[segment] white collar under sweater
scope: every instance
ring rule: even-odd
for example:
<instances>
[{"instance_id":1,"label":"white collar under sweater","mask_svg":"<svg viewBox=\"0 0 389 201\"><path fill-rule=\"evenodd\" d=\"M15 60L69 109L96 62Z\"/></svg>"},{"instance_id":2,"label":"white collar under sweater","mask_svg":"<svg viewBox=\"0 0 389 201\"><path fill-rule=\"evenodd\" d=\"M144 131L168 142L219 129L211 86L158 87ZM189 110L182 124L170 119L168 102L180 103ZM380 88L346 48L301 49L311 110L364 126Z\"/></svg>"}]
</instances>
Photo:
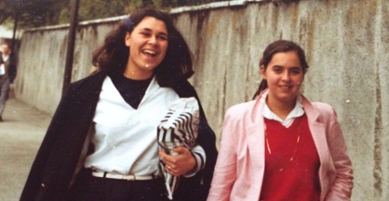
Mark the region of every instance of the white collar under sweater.
<instances>
[{"instance_id":1,"label":"white collar under sweater","mask_svg":"<svg viewBox=\"0 0 389 201\"><path fill-rule=\"evenodd\" d=\"M180 98L172 88L160 87L154 77L149 85L141 102L136 110L129 105L122 97L108 76L104 80L94 118L96 134L92 138L92 142L95 146L95 152L87 157L85 164L85 168L94 168L108 172L116 172L122 174L149 175L161 175L158 167L159 161L156 129L161 120L167 112L169 104Z\"/></svg>"},{"instance_id":2,"label":"white collar under sweater","mask_svg":"<svg viewBox=\"0 0 389 201\"><path fill-rule=\"evenodd\" d=\"M304 113L302 102L302 99L300 94L298 94L296 104L293 110L290 112L285 120L283 120L270 110L266 103L266 99L269 92L267 90L262 96L260 101L264 103L264 106L262 114L265 118L273 120L279 121L283 126L288 127L291 125L294 119L303 115Z\"/></svg>"}]
</instances>

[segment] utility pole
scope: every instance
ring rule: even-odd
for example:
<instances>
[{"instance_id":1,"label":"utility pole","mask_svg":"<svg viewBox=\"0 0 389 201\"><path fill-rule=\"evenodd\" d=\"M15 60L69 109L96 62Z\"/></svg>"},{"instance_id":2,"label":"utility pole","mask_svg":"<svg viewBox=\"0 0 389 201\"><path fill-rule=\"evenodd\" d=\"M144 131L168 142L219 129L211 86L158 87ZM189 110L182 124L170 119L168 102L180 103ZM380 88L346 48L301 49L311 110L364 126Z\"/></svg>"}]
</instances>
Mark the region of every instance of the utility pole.
<instances>
[{"instance_id":1,"label":"utility pole","mask_svg":"<svg viewBox=\"0 0 389 201\"><path fill-rule=\"evenodd\" d=\"M78 15L79 1L81 0L71 0L71 11L70 26L68 36L68 40L66 58L65 69L63 86L62 93L63 96L67 88L71 82L72 72L73 62L74 52L76 33L76 31L78 23Z\"/></svg>"},{"instance_id":2,"label":"utility pole","mask_svg":"<svg viewBox=\"0 0 389 201\"><path fill-rule=\"evenodd\" d=\"M13 53L15 53L16 47L15 49L16 33L18 23L19 15L18 9L15 5L14 14L14 18L13 33L12 37L11 46L10 48Z\"/></svg>"}]
</instances>

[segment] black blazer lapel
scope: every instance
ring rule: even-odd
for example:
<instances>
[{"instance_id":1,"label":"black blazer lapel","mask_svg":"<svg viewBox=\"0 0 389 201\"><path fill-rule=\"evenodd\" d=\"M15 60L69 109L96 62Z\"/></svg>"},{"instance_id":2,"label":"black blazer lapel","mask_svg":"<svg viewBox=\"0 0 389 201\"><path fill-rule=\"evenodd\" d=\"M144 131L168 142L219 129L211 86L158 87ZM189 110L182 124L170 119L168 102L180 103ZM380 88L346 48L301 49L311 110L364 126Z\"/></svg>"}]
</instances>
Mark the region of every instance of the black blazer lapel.
<instances>
[{"instance_id":1,"label":"black blazer lapel","mask_svg":"<svg viewBox=\"0 0 389 201\"><path fill-rule=\"evenodd\" d=\"M20 200L59 200L63 198L69 185L77 164L86 136L87 132L92 121L104 78L106 77L106 73L102 71L98 73L71 84L62 99L53 117L36 157L34 161Z\"/></svg>"}]
</instances>

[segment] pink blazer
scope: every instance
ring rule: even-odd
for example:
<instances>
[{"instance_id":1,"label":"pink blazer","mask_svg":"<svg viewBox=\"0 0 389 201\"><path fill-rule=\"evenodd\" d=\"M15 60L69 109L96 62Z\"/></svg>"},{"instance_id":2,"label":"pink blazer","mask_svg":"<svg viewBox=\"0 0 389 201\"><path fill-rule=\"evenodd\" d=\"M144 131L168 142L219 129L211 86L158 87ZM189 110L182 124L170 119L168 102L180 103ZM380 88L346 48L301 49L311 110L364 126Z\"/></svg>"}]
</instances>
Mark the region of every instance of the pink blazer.
<instances>
[{"instance_id":1,"label":"pink blazer","mask_svg":"<svg viewBox=\"0 0 389 201\"><path fill-rule=\"evenodd\" d=\"M207 201L258 201L261 191L264 174L264 159L265 153L264 130L264 120L262 114L263 103L260 103L260 97L255 100L239 104L229 108L225 116L223 128L221 144L209 195ZM321 201L345 201L350 200L353 183L353 175L351 162L349 157L343 135L334 110L330 105L323 103L311 103L303 96L302 104L308 118L308 122L321 163L318 174L320 179L321 189Z\"/></svg>"}]
</instances>

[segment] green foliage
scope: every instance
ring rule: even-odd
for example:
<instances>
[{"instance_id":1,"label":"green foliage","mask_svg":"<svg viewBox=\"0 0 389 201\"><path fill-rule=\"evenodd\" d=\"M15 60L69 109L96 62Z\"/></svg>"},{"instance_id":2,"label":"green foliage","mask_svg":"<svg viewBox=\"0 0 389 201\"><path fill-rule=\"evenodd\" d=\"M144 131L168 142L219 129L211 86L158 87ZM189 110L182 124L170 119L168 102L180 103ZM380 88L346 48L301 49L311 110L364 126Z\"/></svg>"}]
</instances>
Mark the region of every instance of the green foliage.
<instances>
[{"instance_id":1,"label":"green foliage","mask_svg":"<svg viewBox=\"0 0 389 201\"><path fill-rule=\"evenodd\" d=\"M2 0L0 3L0 24L2 24L9 18L13 15L12 9L9 9L9 8L11 5L10 6L10 2Z\"/></svg>"},{"instance_id":2,"label":"green foliage","mask_svg":"<svg viewBox=\"0 0 389 201\"><path fill-rule=\"evenodd\" d=\"M30 27L43 26L51 24L57 21L59 16L58 11L68 4L67 0L3 0L0 4L1 5L0 12L0 23L2 24L8 20L12 20L18 18L20 27Z\"/></svg>"},{"instance_id":3,"label":"green foliage","mask_svg":"<svg viewBox=\"0 0 389 201\"><path fill-rule=\"evenodd\" d=\"M19 20L19 27L26 28L69 23L70 15L70 6L71 0L0 0L0 24L12 20L17 16ZM221 0L79 0L80 4L78 14L79 21L90 20L124 15L142 7L151 7L159 9L167 10L171 8L181 6L198 5L212 2L223 1Z\"/></svg>"},{"instance_id":4,"label":"green foliage","mask_svg":"<svg viewBox=\"0 0 389 201\"><path fill-rule=\"evenodd\" d=\"M104 18L118 16L126 14L126 10L125 9L127 5L129 0L80 0L79 15L79 20L82 21L87 20Z\"/></svg>"}]
</instances>

